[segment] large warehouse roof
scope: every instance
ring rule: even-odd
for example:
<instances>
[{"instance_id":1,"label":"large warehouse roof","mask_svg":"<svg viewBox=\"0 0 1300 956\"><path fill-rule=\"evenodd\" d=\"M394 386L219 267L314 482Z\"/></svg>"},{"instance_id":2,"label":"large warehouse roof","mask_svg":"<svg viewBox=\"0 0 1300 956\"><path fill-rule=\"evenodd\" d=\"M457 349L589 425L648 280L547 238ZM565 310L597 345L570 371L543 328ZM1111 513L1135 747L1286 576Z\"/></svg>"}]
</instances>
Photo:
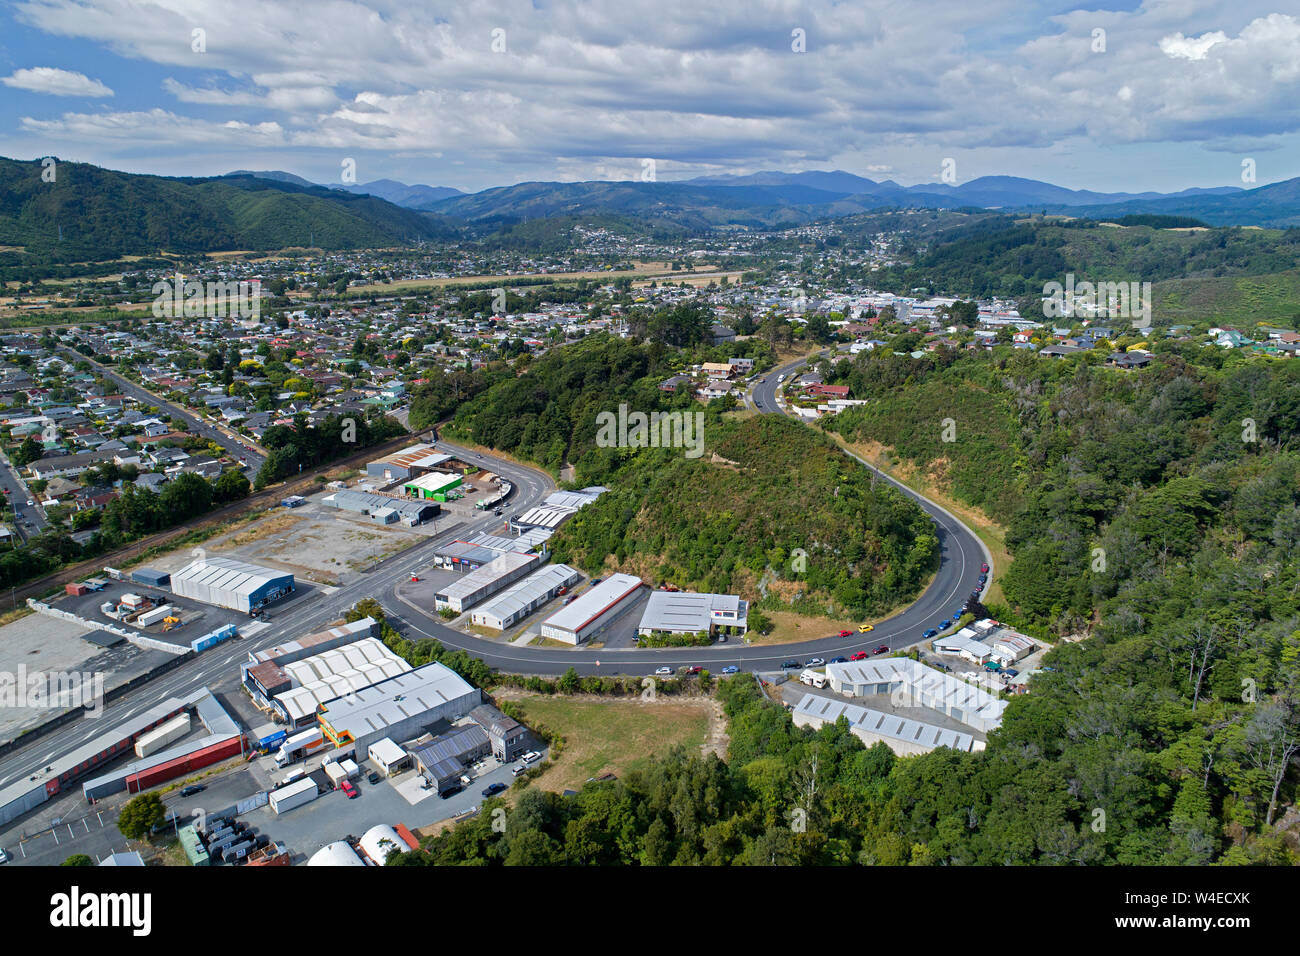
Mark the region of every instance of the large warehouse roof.
<instances>
[{"instance_id":1,"label":"large warehouse roof","mask_svg":"<svg viewBox=\"0 0 1300 956\"><path fill-rule=\"evenodd\" d=\"M861 684L900 684L907 688L910 695L925 700L925 705L960 709L964 713L983 721L998 722L1008 703L991 694L960 679L908 658L883 658L873 661L852 662L827 665L827 673L834 683Z\"/></svg>"},{"instance_id":2,"label":"large warehouse roof","mask_svg":"<svg viewBox=\"0 0 1300 956\"><path fill-rule=\"evenodd\" d=\"M701 632L710 630L714 623L744 625L747 618L747 606L735 595L657 591L651 593L638 628L677 632L690 631ZM715 617L715 612L722 612L733 616L725 619L721 616Z\"/></svg>"},{"instance_id":3,"label":"large warehouse roof","mask_svg":"<svg viewBox=\"0 0 1300 956\"><path fill-rule=\"evenodd\" d=\"M929 748L946 747L970 753L976 742L972 735L850 704L846 702L809 693L805 695L794 708L793 715L797 718L802 716L833 724L841 715L845 717L853 730L897 740L912 746Z\"/></svg>"},{"instance_id":4,"label":"large warehouse roof","mask_svg":"<svg viewBox=\"0 0 1300 956\"><path fill-rule=\"evenodd\" d=\"M562 608L546 620L543 624L569 631L577 632L637 588L642 587L642 581L634 576L616 572L594 588L590 588L571 604Z\"/></svg>"},{"instance_id":5,"label":"large warehouse roof","mask_svg":"<svg viewBox=\"0 0 1300 956\"><path fill-rule=\"evenodd\" d=\"M208 603L221 603L214 598L224 595L238 596L246 600L265 587L277 584L286 578L291 583L294 575L224 557L210 556L195 561L171 575L171 585L173 592L183 596L195 597ZM205 592L212 597L204 597Z\"/></svg>"},{"instance_id":6,"label":"large warehouse roof","mask_svg":"<svg viewBox=\"0 0 1300 956\"><path fill-rule=\"evenodd\" d=\"M411 670L411 666L392 652L377 638L367 638L299 661L283 665L282 669L298 686L275 697L293 722L317 712L318 705Z\"/></svg>"},{"instance_id":7,"label":"large warehouse roof","mask_svg":"<svg viewBox=\"0 0 1300 956\"><path fill-rule=\"evenodd\" d=\"M531 606L540 599L555 589L572 585L579 577L578 572L567 565L557 564L543 567L524 578L478 609L475 613L507 620L520 611Z\"/></svg>"},{"instance_id":8,"label":"large warehouse roof","mask_svg":"<svg viewBox=\"0 0 1300 956\"><path fill-rule=\"evenodd\" d=\"M325 702L326 713L322 717L339 737L349 733L354 741L432 710L445 703L462 698L473 699L467 710L478 703L478 691L443 664L432 663L347 695Z\"/></svg>"},{"instance_id":9,"label":"large warehouse roof","mask_svg":"<svg viewBox=\"0 0 1300 956\"><path fill-rule=\"evenodd\" d=\"M318 850L307 862L307 866L365 866L364 862L348 843L339 841L327 845Z\"/></svg>"},{"instance_id":10,"label":"large warehouse roof","mask_svg":"<svg viewBox=\"0 0 1300 956\"><path fill-rule=\"evenodd\" d=\"M502 577L538 560L537 555L529 553L506 552L497 554L493 560L466 574L439 591L439 598L444 598L448 601L463 600Z\"/></svg>"}]
</instances>

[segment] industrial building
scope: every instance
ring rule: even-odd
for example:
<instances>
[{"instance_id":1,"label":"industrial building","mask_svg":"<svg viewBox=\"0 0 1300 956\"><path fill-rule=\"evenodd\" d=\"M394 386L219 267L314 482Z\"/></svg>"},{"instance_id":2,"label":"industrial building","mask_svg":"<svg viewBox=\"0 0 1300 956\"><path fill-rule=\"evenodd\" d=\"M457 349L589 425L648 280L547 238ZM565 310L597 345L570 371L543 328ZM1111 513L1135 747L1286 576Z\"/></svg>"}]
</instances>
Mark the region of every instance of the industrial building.
<instances>
[{"instance_id":1,"label":"industrial building","mask_svg":"<svg viewBox=\"0 0 1300 956\"><path fill-rule=\"evenodd\" d=\"M978 633L974 628L964 627L953 635L935 638L930 645L936 653L959 656L963 659L978 665L991 659L992 649L976 637Z\"/></svg>"},{"instance_id":2,"label":"industrial building","mask_svg":"<svg viewBox=\"0 0 1300 956\"><path fill-rule=\"evenodd\" d=\"M568 565L559 564L544 566L518 582L471 613L471 623L500 631L512 626L555 597L560 589L573 587L580 579L580 574Z\"/></svg>"},{"instance_id":3,"label":"industrial building","mask_svg":"<svg viewBox=\"0 0 1300 956\"><path fill-rule=\"evenodd\" d=\"M376 865L385 865L388 856L395 852L418 850L418 842L406 827L396 829L386 824L380 824L372 827L363 834L359 842L362 852Z\"/></svg>"},{"instance_id":4,"label":"industrial building","mask_svg":"<svg viewBox=\"0 0 1300 956\"><path fill-rule=\"evenodd\" d=\"M284 664L268 663L249 669L249 679L260 687L268 689L267 684L272 678L274 667L288 682L288 686L272 694L272 705L282 720L295 728L314 724L319 706L327 701L349 694L411 670L411 665L395 654L377 638L367 637L308 658Z\"/></svg>"},{"instance_id":5,"label":"industrial building","mask_svg":"<svg viewBox=\"0 0 1300 956\"><path fill-rule=\"evenodd\" d=\"M502 590L526 575L541 562L541 557L536 554L507 553L497 555L492 561L454 581L435 594L435 604L438 610L449 608L457 613L461 613Z\"/></svg>"},{"instance_id":6,"label":"industrial building","mask_svg":"<svg viewBox=\"0 0 1300 956\"><path fill-rule=\"evenodd\" d=\"M229 558L210 556L195 561L171 575L171 589L176 595L249 614L280 597L295 590L294 576L290 573L277 571Z\"/></svg>"},{"instance_id":7,"label":"industrial building","mask_svg":"<svg viewBox=\"0 0 1300 956\"><path fill-rule=\"evenodd\" d=\"M441 506L437 502L407 499L350 490L340 490L322 498L322 505L367 516L382 524L400 523L414 527L435 519L441 513Z\"/></svg>"},{"instance_id":8,"label":"industrial building","mask_svg":"<svg viewBox=\"0 0 1300 956\"><path fill-rule=\"evenodd\" d=\"M542 623L540 629L541 636L573 645L582 643L601 632L629 610L636 602L642 587L642 580L631 575L615 573L598 585L588 590L573 602L553 614Z\"/></svg>"},{"instance_id":9,"label":"industrial building","mask_svg":"<svg viewBox=\"0 0 1300 956\"><path fill-rule=\"evenodd\" d=\"M577 513L577 509L564 507L535 506L519 515L510 517L508 524L511 532L516 534L530 530L539 529L553 532L573 515Z\"/></svg>"},{"instance_id":10,"label":"industrial building","mask_svg":"<svg viewBox=\"0 0 1300 956\"><path fill-rule=\"evenodd\" d=\"M651 593L637 630L639 635L648 636L655 632L682 634L707 633L712 637L719 631L728 634L743 634L747 628L747 603L735 595L677 592L657 590Z\"/></svg>"},{"instance_id":11,"label":"industrial building","mask_svg":"<svg viewBox=\"0 0 1300 956\"><path fill-rule=\"evenodd\" d=\"M402 482L428 472L437 467L450 468L462 464L451 455L438 452L433 444L419 443L366 464L366 472L369 477L379 479L388 484Z\"/></svg>"},{"instance_id":12,"label":"industrial building","mask_svg":"<svg viewBox=\"0 0 1300 956\"><path fill-rule=\"evenodd\" d=\"M433 556L434 565L445 570L452 570L463 574L488 564L498 556L500 552L459 540L438 547Z\"/></svg>"},{"instance_id":13,"label":"industrial building","mask_svg":"<svg viewBox=\"0 0 1300 956\"><path fill-rule=\"evenodd\" d=\"M484 731L489 739L493 756L502 763L514 760L528 749L528 732L526 728L490 704L482 704L471 711L470 716Z\"/></svg>"},{"instance_id":14,"label":"industrial building","mask_svg":"<svg viewBox=\"0 0 1300 956\"><path fill-rule=\"evenodd\" d=\"M364 861L348 843L343 841L337 841L324 846L310 857L306 866L365 866Z\"/></svg>"},{"instance_id":15,"label":"industrial building","mask_svg":"<svg viewBox=\"0 0 1300 956\"><path fill-rule=\"evenodd\" d=\"M444 665L431 663L323 704L319 719L322 732L337 746L353 743L358 754L368 753L371 745L386 737L398 740L412 739L438 720L449 720L468 713L481 702L481 693Z\"/></svg>"},{"instance_id":16,"label":"industrial building","mask_svg":"<svg viewBox=\"0 0 1300 956\"><path fill-rule=\"evenodd\" d=\"M1006 702L964 681L908 658L882 658L877 660L829 664L826 668L829 687L836 692L848 696L867 696L879 694L889 694L911 706L928 708L945 714L957 721L985 734L1000 725Z\"/></svg>"},{"instance_id":17,"label":"industrial building","mask_svg":"<svg viewBox=\"0 0 1300 956\"><path fill-rule=\"evenodd\" d=\"M195 698L207 693L206 689L192 696L169 698L140 714L95 737L63 756L53 759L45 769L27 775L0 791L0 825L6 824L67 789L72 783L131 749L138 738L165 723L191 707Z\"/></svg>"},{"instance_id":18,"label":"industrial building","mask_svg":"<svg viewBox=\"0 0 1300 956\"><path fill-rule=\"evenodd\" d=\"M436 472L430 472L408 480L403 485L403 490L405 494L418 499L425 499L443 502L447 501L447 493L460 486L463 480L461 476Z\"/></svg>"},{"instance_id":19,"label":"industrial building","mask_svg":"<svg viewBox=\"0 0 1300 956\"><path fill-rule=\"evenodd\" d=\"M842 701L807 693L792 710L793 723L797 726L809 726L816 728L835 723L842 715L848 721L850 731L868 746L882 741L899 756L919 755L940 747L947 747L964 752L983 750L985 744L968 734L946 729L920 721L857 706Z\"/></svg>"},{"instance_id":20,"label":"industrial building","mask_svg":"<svg viewBox=\"0 0 1300 956\"><path fill-rule=\"evenodd\" d=\"M491 743L485 731L475 723L454 728L448 732L411 751L417 770L440 793L456 785L469 765L492 752Z\"/></svg>"}]
</instances>

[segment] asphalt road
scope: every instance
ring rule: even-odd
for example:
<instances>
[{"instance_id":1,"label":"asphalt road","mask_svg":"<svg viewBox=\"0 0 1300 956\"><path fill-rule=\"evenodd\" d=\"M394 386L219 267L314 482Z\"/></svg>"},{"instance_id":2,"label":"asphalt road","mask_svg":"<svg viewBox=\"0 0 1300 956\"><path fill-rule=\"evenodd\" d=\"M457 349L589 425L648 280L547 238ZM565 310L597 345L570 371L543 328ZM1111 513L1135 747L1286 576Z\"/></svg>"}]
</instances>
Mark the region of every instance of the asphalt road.
<instances>
[{"instance_id":1,"label":"asphalt road","mask_svg":"<svg viewBox=\"0 0 1300 956\"><path fill-rule=\"evenodd\" d=\"M153 394L120 374L110 367L102 365L72 349L61 348L71 360L87 360L103 375L116 383L123 393L145 404L158 406L171 416L184 422L190 433L214 442L223 448L238 461L242 460L245 468L256 474L265 460L264 456L247 444L234 438L232 433L204 422L187 409Z\"/></svg>"},{"instance_id":2,"label":"asphalt road","mask_svg":"<svg viewBox=\"0 0 1300 956\"><path fill-rule=\"evenodd\" d=\"M377 597L386 609L390 622L411 639L427 636L481 658L502 671L557 676L572 667L583 675L649 675L662 666L702 665L716 674L730 664L746 671L778 671L783 661L846 656L883 645L894 651L920 642L924 631L955 615L977 582L981 562L992 562L989 553L974 533L947 511L881 473L880 477L916 501L935 521L942 552L941 565L929 588L912 606L876 626L873 632L779 645L716 644L707 648L638 649L562 649L517 647L468 635L447 627L434 612L407 601L403 592L411 576L427 566L438 543L500 528L502 519L490 514L435 536L380 563L357 580L332 591L312 589L295 600L269 608L271 628L214 649L102 710L101 720L80 720L37 740L0 763L0 787L32 773L54 758L166 697L226 681L249 652L318 630L364 597ZM538 471L440 442L439 448L485 465L516 485L506 510L522 510L536 503L554 487L549 477ZM777 376L803 364L798 362L772 371L755 383L754 396L760 412L780 414L775 394Z\"/></svg>"},{"instance_id":3,"label":"asphalt road","mask_svg":"<svg viewBox=\"0 0 1300 956\"><path fill-rule=\"evenodd\" d=\"M0 455L0 488L14 509L16 531L23 541L41 533L48 527L48 521L42 508L37 504L27 505L28 500L36 501L28 489L6 457Z\"/></svg>"},{"instance_id":4,"label":"asphalt road","mask_svg":"<svg viewBox=\"0 0 1300 956\"><path fill-rule=\"evenodd\" d=\"M408 577L387 583L380 597L395 625L400 621L413 638L420 636L434 637L448 647L463 649L502 671L547 675L561 674L571 666L581 674L650 675L661 666L701 665L715 674L730 664L746 671L777 671L786 660L828 659L886 646L893 651L921 642L923 632L956 615L977 583L981 564L992 560L980 539L952 514L883 473L876 473L915 501L935 520L941 551L941 565L931 585L912 606L876 626L873 632L780 645L715 644L707 648L566 650L507 645L451 630L433 613L404 598ZM776 398L777 378L806 364L804 359L773 370L754 382L754 403L761 413L781 414ZM865 467L871 467L862 459L852 456Z\"/></svg>"}]
</instances>

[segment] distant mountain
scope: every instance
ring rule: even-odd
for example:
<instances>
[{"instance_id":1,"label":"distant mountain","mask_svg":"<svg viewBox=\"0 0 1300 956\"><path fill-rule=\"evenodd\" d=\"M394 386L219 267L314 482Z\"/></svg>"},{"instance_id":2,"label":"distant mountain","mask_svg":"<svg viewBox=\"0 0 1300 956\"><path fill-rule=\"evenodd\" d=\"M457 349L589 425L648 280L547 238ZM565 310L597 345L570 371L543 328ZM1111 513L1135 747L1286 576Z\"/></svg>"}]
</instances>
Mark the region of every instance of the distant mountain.
<instances>
[{"instance_id":1,"label":"distant mountain","mask_svg":"<svg viewBox=\"0 0 1300 956\"><path fill-rule=\"evenodd\" d=\"M928 196L940 196L951 203L974 206L1019 208L1042 204L1067 206L1149 200L1205 194L1228 194L1242 192L1240 188L1192 189L1177 193L1103 193L1085 190L1073 190L1040 181L1008 176L984 176L959 185L936 183L904 187L892 181L878 182L839 170L790 173L771 171L741 176L722 175L684 180L682 184L732 187L801 185L856 196L866 195L918 205L928 205Z\"/></svg>"},{"instance_id":2,"label":"distant mountain","mask_svg":"<svg viewBox=\"0 0 1300 956\"><path fill-rule=\"evenodd\" d=\"M237 170L225 175L231 177L250 177L288 183L299 186L308 187L317 185L297 175L283 171L263 171Z\"/></svg>"},{"instance_id":3,"label":"distant mountain","mask_svg":"<svg viewBox=\"0 0 1300 956\"><path fill-rule=\"evenodd\" d=\"M1097 218L1112 218L1128 214L1178 215L1195 217L1215 226L1248 225L1276 228L1300 227L1300 177L1246 190L1237 189L1225 194L1210 191L1169 196L1158 199L1069 208L1069 214Z\"/></svg>"},{"instance_id":4,"label":"distant mountain","mask_svg":"<svg viewBox=\"0 0 1300 956\"><path fill-rule=\"evenodd\" d=\"M420 210L428 210L440 201L452 197L464 195L463 191L450 187L433 187L425 185L408 185L391 179L383 179L363 184L351 184L332 187L356 194L369 194L405 208Z\"/></svg>"},{"instance_id":5,"label":"distant mountain","mask_svg":"<svg viewBox=\"0 0 1300 956\"><path fill-rule=\"evenodd\" d=\"M0 245L24 245L29 256L50 261L97 260L162 251L197 252L244 249L267 250L312 244L327 249L374 247L423 238L444 238L454 234L453 227L439 218L399 207L379 198L291 182L265 174L196 178L173 178L123 173L82 163L57 162L55 182L44 182L40 160L26 162L0 158Z\"/></svg>"}]
</instances>

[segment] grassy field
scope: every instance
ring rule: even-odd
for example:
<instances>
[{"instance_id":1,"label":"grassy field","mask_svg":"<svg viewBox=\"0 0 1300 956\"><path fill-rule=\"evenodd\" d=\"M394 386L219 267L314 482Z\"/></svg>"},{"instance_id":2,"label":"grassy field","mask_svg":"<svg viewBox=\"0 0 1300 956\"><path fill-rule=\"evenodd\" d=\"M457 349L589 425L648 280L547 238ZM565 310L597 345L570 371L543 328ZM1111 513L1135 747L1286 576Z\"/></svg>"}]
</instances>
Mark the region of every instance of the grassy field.
<instances>
[{"instance_id":1,"label":"grassy field","mask_svg":"<svg viewBox=\"0 0 1300 956\"><path fill-rule=\"evenodd\" d=\"M529 723L539 723L566 738L563 750L551 768L536 781L538 786L558 792L567 788L578 789L590 778L611 772L620 776L645 764L649 758L679 743L694 749L704 748L709 732L710 700L661 697L651 702L639 698L578 699L566 697L531 696L519 698Z\"/></svg>"},{"instance_id":2,"label":"grassy field","mask_svg":"<svg viewBox=\"0 0 1300 956\"><path fill-rule=\"evenodd\" d=\"M1176 323L1204 319L1220 323L1240 325L1247 332L1252 325L1260 322L1288 326L1300 315L1300 271L1290 271L1266 275L1179 279L1156 283L1152 291L1152 315L1157 320Z\"/></svg>"}]
</instances>

